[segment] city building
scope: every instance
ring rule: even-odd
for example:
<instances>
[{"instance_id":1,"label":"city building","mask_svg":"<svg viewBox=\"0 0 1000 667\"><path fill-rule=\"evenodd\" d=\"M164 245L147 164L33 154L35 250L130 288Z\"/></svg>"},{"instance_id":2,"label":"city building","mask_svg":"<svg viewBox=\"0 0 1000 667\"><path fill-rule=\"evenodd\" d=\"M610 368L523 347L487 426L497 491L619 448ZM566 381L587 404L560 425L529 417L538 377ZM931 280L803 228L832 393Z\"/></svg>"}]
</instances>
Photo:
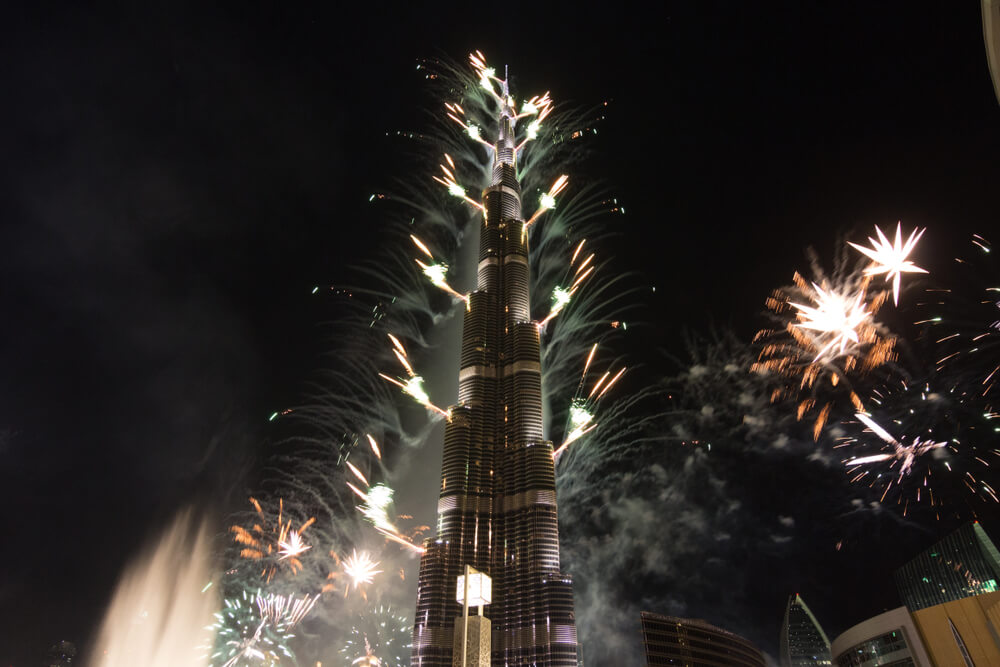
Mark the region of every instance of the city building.
<instances>
[{"instance_id":1,"label":"city building","mask_svg":"<svg viewBox=\"0 0 1000 667\"><path fill-rule=\"evenodd\" d=\"M468 297L464 317L457 405L452 406L445 429L436 536L426 542L419 573L411 665L415 667L452 667L456 620L463 612L455 597L456 580L467 564L493 578L493 601L484 611L491 624L491 653L493 666L576 667L578 653L571 579L561 572L552 443L543 437L539 330L529 313L529 254L516 165L515 112L505 82L493 156L491 184L483 191L477 287Z\"/></svg>"},{"instance_id":2,"label":"city building","mask_svg":"<svg viewBox=\"0 0 1000 667\"><path fill-rule=\"evenodd\" d=\"M689 619L646 612L641 612L642 633L647 666L652 667L664 665L691 667L762 667L766 664L762 652L749 641L742 637L698 619Z\"/></svg>"},{"instance_id":3,"label":"city building","mask_svg":"<svg viewBox=\"0 0 1000 667\"><path fill-rule=\"evenodd\" d=\"M47 667L71 667L74 663L77 651L75 645L71 642L63 640L56 643L48 650L44 664Z\"/></svg>"},{"instance_id":4,"label":"city building","mask_svg":"<svg viewBox=\"0 0 1000 667\"><path fill-rule=\"evenodd\" d=\"M824 631L802 598L797 593L789 598L782 626L779 645L781 667L809 667L817 665L832 665L830 643Z\"/></svg>"},{"instance_id":5,"label":"city building","mask_svg":"<svg viewBox=\"0 0 1000 667\"><path fill-rule=\"evenodd\" d=\"M971 596L997 591L1000 578L1000 554L978 522L973 522L960 528L926 550L895 572L894 577L903 604L912 612Z\"/></svg>"},{"instance_id":6,"label":"city building","mask_svg":"<svg viewBox=\"0 0 1000 667\"><path fill-rule=\"evenodd\" d=\"M934 665L962 667L972 667L988 665L1000 665L1000 591L967 597L914 611L911 616L919 631L928 655Z\"/></svg>"},{"instance_id":7,"label":"city building","mask_svg":"<svg viewBox=\"0 0 1000 667\"><path fill-rule=\"evenodd\" d=\"M850 628L833 640L832 645L833 664L837 667L871 667L891 665L895 667L934 667L925 649L919 632L908 610L904 607L899 607L866 620Z\"/></svg>"}]
</instances>

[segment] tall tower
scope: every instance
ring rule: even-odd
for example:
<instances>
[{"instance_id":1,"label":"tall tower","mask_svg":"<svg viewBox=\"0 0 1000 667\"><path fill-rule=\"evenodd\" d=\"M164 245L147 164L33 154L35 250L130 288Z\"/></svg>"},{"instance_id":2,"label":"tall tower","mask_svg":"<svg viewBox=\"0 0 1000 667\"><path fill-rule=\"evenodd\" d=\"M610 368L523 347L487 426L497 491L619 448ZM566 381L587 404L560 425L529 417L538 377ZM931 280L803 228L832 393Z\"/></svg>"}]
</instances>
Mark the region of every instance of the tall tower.
<instances>
[{"instance_id":1,"label":"tall tower","mask_svg":"<svg viewBox=\"0 0 1000 667\"><path fill-rule=\"evenodd\" d=\"M783 667L832 666L832 659L829 639L801 596L796 594L789 597L780 636L780 663Z\"/></svg>"},{"instance_id":2,"label":"tall tower","mask_svg":"<svg viewBox=\"0 0 1000 667\"><path fill-rule=\"evenodd\" d=\"M530 318L528 233L522 216L520 188L516 172L515 110L503 81L491 183L483 192L476 290L470 293L463 326L458 403L452 407L445 430L436 537L428 540L420 565L411 664L415 667L452 667L454 621L463 611L455 599L456 582L466 563L493 577L493 602L485 611L492 624L492 666L576 667L577 643L571 580L561 573L552 442L543 439L539 330Z\"/></svg>"}]
</instances>

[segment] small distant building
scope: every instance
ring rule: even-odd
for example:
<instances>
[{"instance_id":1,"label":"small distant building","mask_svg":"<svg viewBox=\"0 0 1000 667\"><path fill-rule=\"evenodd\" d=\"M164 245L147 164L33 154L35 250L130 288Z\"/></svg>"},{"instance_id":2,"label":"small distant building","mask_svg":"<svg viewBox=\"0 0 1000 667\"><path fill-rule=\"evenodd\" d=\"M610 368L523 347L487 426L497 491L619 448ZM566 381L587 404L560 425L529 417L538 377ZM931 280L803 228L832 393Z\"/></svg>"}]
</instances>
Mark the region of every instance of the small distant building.
<instances>
[{"instance_id":1,"label":"small distant building","mask_svg":"<svg viewBox=\"0 0 1000 667\"><path fill-rule=\"evenodd\" d=\"M63 640L53 645L46 654L45 667L70 667L75 664L76 652L77 654L76 646L71 642Z\"/></svg>"},{"instance_id":2,"label":"small distant building","mask_svg":"<svg viewBox=\"0 0 1000 667\"><path fill-rule=\"evenodd\" d=\"M641 622L647 667L656 667L668 665L691 667L766 667L762 652L747 639L698 619L689 619L646 612L641 612Z\"/></svg>"},{"instance_id":3,"label":"small distant building","mask_svg":"<svg viewBox=\"0 0 1000 667\"><path fill-rule=\"evenodd\" d=\"M969 597L997 591L1000 578L1000 553L977 521L960 528L926 550L895 572L894 577L901 600L911 612Z\"/></svg>"},{"instance_id":4,"label":"small distant building","mask_svg":"<svg viewBox=\"0 0 1000 667\"><path fill-rule=\"evenodd\" d=\"M833 665L829 639L801 596L795 594L789 598L780 635L779 647L781 667L808 667Z\"/></svg>"},{"instance_id":5,"label":"small distant building","mask_svg":"<svg viewBox=\"0 0 1000 667\"><path fill-rule=\"evenodd\" d=\"M913 619L906 607L899 607L864 621L850 628L833 640L832 645L833 664L837 667L872 667L890 665L897 667L933 667Z\"/></svg>"},{"instance_id":6,"label":"small distant building","mask_svg":"<svg viewBox=\"0 0 1000 667\"><path fill-rule=\"evenodd\" d=\"M991 592L921 609L912 613L912 618L920 633L927 652L933 664L961 667L973 667L987 665L1000 665L1000 592Z\"/></svg>"}]
</instances>

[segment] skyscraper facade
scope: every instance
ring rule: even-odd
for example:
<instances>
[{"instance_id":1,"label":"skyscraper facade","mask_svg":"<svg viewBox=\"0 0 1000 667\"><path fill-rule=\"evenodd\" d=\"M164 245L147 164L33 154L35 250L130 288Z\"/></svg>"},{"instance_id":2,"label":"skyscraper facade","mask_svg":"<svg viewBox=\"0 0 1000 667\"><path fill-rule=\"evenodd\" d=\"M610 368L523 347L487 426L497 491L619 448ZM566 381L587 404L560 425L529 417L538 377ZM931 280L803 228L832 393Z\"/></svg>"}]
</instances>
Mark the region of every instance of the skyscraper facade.
<instances>
[{"instance_id":1,"label":"skyscraper facade","mask_svg":"<svg viewBox=\"0 0 1000 667\"><path fill-rule=\"evenodd\" d=\"M902 601L911 612L963 598L997 591L1000 580L1000 553L977 521L965 525L926 550L895 572L894 578Z\"/></svg>"},{"instance_id":2,"label":"skyscraper facade","mask_svg":"<svg viewBox=\"0 0 1000 667\"><path fill-rule=\"evenodd\" d=\"M781 667L812 667L818 665L832 665L832 659L829 639L801 596L795 594L789 598L781 631L779 651Z\"/></svg>"},{"instance_id":3,"label":"skyscraper facade","mask_svg":"<svg viewBox=\"0 0 1000 667\"><path fill-rule=\"evenodd\" d=\"M668 665L690 667L764 667L766 663L761 651L747 639L698 619L689 619L662 615L649 612L641 612L641 623L647 667L656 667Z\"/></svg>"},{"instance_id":4,"label":"skyscraper facade","mask_svg":"<svg viewBox=\"0 0 1000 667\"><path fill-rule=\"evenodd\" d=\"M415 667L452 667L455 620L463 611L455 599L456 580L467 564L493 577L493 602L485 609L492 626L492 666L570 667L577 665L577 643L571 580L561 573L552 442L543 439L539 330L529 313L529 261L527 230L522 216L520 188L516 172L515 114L504 81L503 101L498 120L498 135L494 146L491 184L483 191L476 290L469 295L463 326L458 403L452 407L445 430L436 537L427 541L419 573L411 665Z\"/></svg>"}]
</instances>

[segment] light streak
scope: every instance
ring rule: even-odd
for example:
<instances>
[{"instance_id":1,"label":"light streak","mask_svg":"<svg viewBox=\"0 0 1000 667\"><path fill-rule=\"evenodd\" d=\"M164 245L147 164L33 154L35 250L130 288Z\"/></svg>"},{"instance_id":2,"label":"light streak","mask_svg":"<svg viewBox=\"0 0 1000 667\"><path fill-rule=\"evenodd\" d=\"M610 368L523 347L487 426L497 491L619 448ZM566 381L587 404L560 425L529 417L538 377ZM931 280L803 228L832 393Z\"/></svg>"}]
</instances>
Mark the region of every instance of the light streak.
<instances>
[{"instance_id":1,"label":"light streak","mask_svg":"<svg viewBox=\"0 0 1000 667\"><path fill-rule=\"evenodd\" d=\"M381 460L381 454L380 449L374 437L369 434L365 434L368 440L371 448L377 459Z\"/></svg>"},{"instance_id":2,"label":"light streak","mask_svg":"<svg viewBox=\"0 0 1000 667\"><path fill-rule=\"evenodd\" d=\"M349 461L345 461L345 464L348 468L365 486L369 485L368 481L358 468L349 462Z\"/></svg>"}]
</instances>

